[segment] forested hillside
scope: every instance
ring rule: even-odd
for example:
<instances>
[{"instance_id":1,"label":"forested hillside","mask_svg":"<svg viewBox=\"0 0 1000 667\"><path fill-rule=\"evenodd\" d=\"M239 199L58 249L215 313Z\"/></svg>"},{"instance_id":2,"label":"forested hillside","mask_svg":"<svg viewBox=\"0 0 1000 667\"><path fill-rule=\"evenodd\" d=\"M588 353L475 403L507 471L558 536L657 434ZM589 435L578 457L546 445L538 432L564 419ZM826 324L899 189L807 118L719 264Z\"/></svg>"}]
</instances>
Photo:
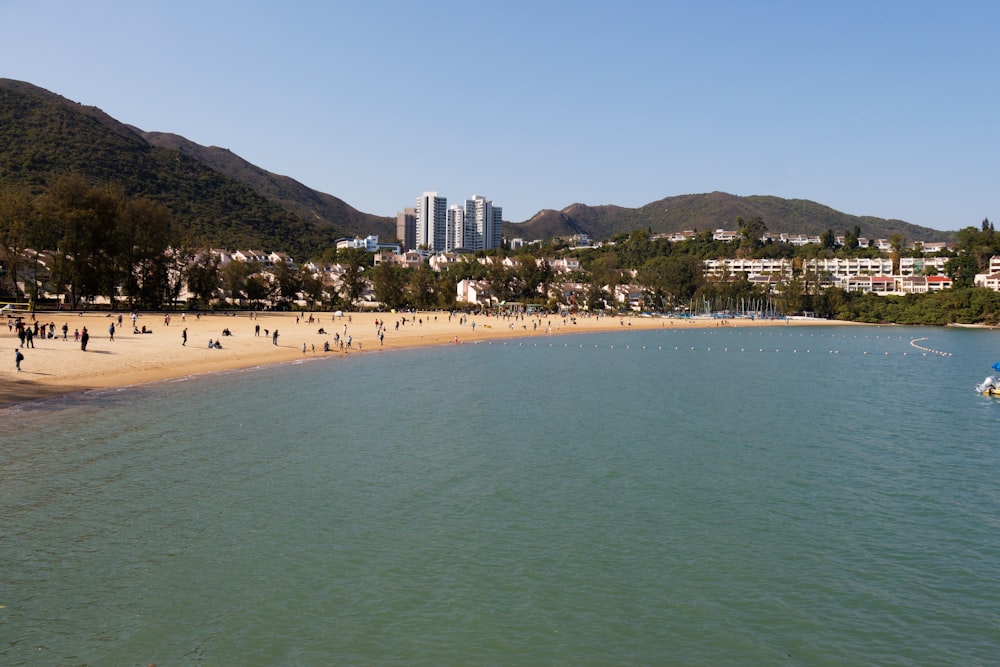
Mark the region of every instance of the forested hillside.
<instances>
[{"instance_id":1,"label":"forested hillside","mask_svg":"<svg viewBox=\"0 0 1000 667\"><path fill-rule=\"evenodd\" d=\"M209 167L203 161L182 152L153 146L139 134L92 107L84 107L18 81L0 80L0 188L25 189L34 194L44 191L59 176L76 173L94 184L113 183L121 186L129 197L143 197L161 204L171 212L178 233L191 243L234 248L247 247L282 250L305 257L317 253L345 232L340 228L307 220L273 202L247 186Z\"/></svg>"},{"instance_id":2,"label":"forested hillside","mask_svg":"<svg viewBox=\"0 0 1000 667\"><path fill-rule=\"evenodd\" d=\"M395 238L395 220L358 211L337 197L310 189L293 179L266 171L223 148L201 146L172 133L143 131L112 118L96 107L81 105L27 83L0 78L0 187L25 189L37 195L58 175L78 174L92 183L120 183L128 197L143 197L164 205L172 214L178 231L192 244L287 251L298 257L316 256L339 236L377 234L384 239ZM813 235L859 228L864 237L930 241L954 240L954 233L915 226L902 221L845 214L812 201L765 196L742 197L720 192L672 196L635 208L574 204L559 211L545 209L523 223L504 223L504 236L535 240L583 233L598 241L637 229L661 232L734 228L736 219L760 219L770 232ZM399 208L410 205L416 193L401 193Z\"/></svg>"},{"instance_id":3,"label":"forested hillside","mask_svg":"<svg viewBox=\"0 0 1000 667\"><path fill-rule=\"evenodd\" d=\"M812 201L765 196L738 196L722 192L691 194L670 197L635 208L574 204L559 211L543 210L524 223L507 223L504 227L505 236L530 239L586 233L596 240L639 229L660 233L725 229L734 230L736 218L751 219L760 218L770 232L781 233L819 235L831 229L836 235L859 226L865 238L889 238L896 234L909 241L949 241L954 239L954 233L912 225L903 221L845 214ZM971 225L978 221L967 221Z\"/></svg>"}]
</instances>

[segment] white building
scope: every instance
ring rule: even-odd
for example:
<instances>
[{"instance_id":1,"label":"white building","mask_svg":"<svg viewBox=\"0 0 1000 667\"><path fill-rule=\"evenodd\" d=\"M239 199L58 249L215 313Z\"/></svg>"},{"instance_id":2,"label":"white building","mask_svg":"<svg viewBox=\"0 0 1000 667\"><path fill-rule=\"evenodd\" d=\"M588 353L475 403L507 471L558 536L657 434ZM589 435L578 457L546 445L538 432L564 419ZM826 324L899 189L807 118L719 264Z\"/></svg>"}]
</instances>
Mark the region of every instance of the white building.
<instances>
[{"instance_id":1,"label":"white building","mask_svg":"<svg viewBox=\"0 0 1000 667\"><path fill-rule=\"evenodd\" d=\"M945 257L901 257L899 261L899 274L903 276L930 274L941 274L945 273L945 266L949 258Z\"/></svg>"},{"instance_id":2,"label":"white building","mask_svg":"<svg viewBox=\"0 0 1000 667\"><path fill-rule=\"evenodd\" d=\"M375 253L382 251L387 251L397 253L401 252L400 244L396 243L380 243L378 235L369 235L363 239L358 237L352 238L344 238L336 240L335 245L337 249L362 249L368 252Z\"/></svg>"},{"instance_id":3,"label":"white building","mask_svg":"<svg viewBox=\"0 0 1000 667\"><path fill-rule=\"evenodd\" d=\"M439 196L437 192L425 192L417 199L416 214L416 229L415 240L418 248L422 247L434 252L439 252L446 249L447 225L447 198Z\"/></svg>"},{"instance_id":4,"label":"white building","mask_svg":"<svg viewBox=\"0 0 1000 667\"><path fill-rule=\"evenodd\" d=\"M447 207L447 199L434 192L425 192L417 199L415 239L418 248L424 248L433 253L462 249L473 251L502 247L502 207L496 206L482 195L476 195L465 201L464 208L457 205Z\"/></svg>"},{"instance_id":5,"label":"white building","mask_svg":"<svg viewBox=\"0 0 1000 667\"><path fill-rule=\"evenodd\" d=\"M492 291L488 282L468 279L464 279L456 284L456 301L471 304L491 304L493 300Z\"/></svg>"},{"instance_id":6,"label":"white building","mask_svg":"<svg viewBox=\"0 0 1000 667\"><path fill-rule=\"evenodd\" d=\"M475 195L470 199L466 200L464 222L463 243L462 247L473 251L501 247L502 243L502 207L496 206L482 195Z\"/></svg>"},{"instance_id":7,"label":"white building","mask_svg":"<svg viewBox=\"0 0 1000 667\"><path fill-rule=\"evenodd\" d=\"M444 250L449 251L458 248L465 248L465 230L466 210L462 207L457 205L453 205L447 208L446 225L446 244Z\"/></svg>"}]
</instances>

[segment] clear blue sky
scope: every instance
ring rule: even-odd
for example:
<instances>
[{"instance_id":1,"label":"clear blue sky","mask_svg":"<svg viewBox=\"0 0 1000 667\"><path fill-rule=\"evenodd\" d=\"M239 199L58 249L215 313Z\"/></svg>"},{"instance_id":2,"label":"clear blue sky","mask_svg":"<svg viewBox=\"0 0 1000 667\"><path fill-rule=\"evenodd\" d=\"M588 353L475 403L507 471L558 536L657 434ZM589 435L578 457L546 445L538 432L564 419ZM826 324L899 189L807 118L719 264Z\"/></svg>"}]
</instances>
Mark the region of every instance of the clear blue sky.
<instances>
[{"instance_id":1,"label":"clear blue sky","mask_svg":"<svg viewBox=\"0 0 1000 667\"><path fill-rule=\"evenodd\" d=\"M1000 218L1000 2L756 1L418 1L287 2L0 0L0 76L30 82L146 130L177 133L201 144L225 147L251 162L341 198L361 211L391 216L430 189L457 203L477 193L495 200L510 221L524 221L543 208L559 209L576 202L636 207L672 195L718 191L810 199L847 213L893 218L948 231Z\"/></svg>"}]
</instances>

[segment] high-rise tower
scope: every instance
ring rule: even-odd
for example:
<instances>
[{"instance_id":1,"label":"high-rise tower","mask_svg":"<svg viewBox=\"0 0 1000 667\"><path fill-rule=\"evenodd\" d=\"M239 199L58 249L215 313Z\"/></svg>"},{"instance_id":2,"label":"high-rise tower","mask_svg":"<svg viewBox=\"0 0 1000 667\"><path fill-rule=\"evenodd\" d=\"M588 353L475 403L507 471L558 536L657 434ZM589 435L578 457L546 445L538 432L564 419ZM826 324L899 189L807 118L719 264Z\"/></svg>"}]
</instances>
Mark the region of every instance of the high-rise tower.
<instances>
[{"instance_id":1,"label":"high-rise tower","mask_svg":"<svg viewBox=\"0 0 1000 667\"><path fill-rule=\"evenodd\" d=\"M440 197L437 192L425 192L417 199L416 214L416 229L415 240L418 248L424 248L432 252L443 251L446 247L446 241L447 221L446 217L447 201L445 197Z\"/></svg>"}]
</instances>

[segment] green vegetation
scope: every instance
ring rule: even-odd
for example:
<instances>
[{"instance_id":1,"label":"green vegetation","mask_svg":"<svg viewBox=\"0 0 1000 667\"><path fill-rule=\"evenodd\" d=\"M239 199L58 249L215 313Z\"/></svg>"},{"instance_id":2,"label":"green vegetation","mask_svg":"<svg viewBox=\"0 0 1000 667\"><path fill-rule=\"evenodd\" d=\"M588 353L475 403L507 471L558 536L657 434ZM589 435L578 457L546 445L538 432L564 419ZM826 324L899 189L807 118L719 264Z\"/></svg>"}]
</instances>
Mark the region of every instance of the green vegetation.
<instances>
[{"instance_id":1,"label":"green vegetation","mask_svg":"<svg viewBox=\"0 0 1000 667\"><path fill-rule=\"evenodd\" d=\"M78 174L91 184L117 184L126 196L146 199L170 209L177 233L193 245L277 249L301 255L311 255L332 244L341 231L331 226L322 226L292 213L244 185L184 153L150 145L134 131L95 109L82 107L29 86L26 93L22 86L0 86L0 188L27 191L32 194L45 193L56 179L67 174Z\"/></svg>"},{"instance_id":2,"label":"green vegetation","mask_svg":"<svg viewBox=\"0 0 1000 667\"><path fill-rule=\"evenodd\" d=\"M356 234L387 233L392 221L356 212L341 201L250 165L223 149L200 147L177 136L146 133L119 123L96 108L81 106L28 84L0 79L0 295L36 302L46 294L61 296L72 306L103 296L120 306L154 308L174 306L185 284L202 307L217 303L285 307L304 301L312 307L350 307L370 284L384 307L454 308L456 285L465 278L487 281L497 300L617 308L614 287L627 284L648 311L672 311L698 304L766 303L780 313L809 312L848 320L918 324L1000 322L997 293L973 287L974 276L987 270L990 256L1000 255L1000 240L989 221L954 234L912 226L901 221L850 216L809 201L715 193L672 197L637 208L573 205L561 211L545 211L520 225L505 224L505 235L548 239L508 258L503 250L479 254L434 273L426 264L411 270L392 265L371 266L370 255L331 248L344 228ZM858 247L860 236L890 239L894 264L911 252L907 239L958 241L944 269L956 286L951 292L899 297L861 294L819 287L820 279L802 268L812 258L877 256L878 249ZM280 262L265 276L256 265L233 262L222 268L206 248L284 251L299 259L317 258L346 267L335 293L316 276ZM793 261L793 276L776 285L756 284L739 275L711 282L704 277L702 260L722 258L781 258ZM582 270L559 277L568 293L550 297L548 289L557 279L539 258L578 257ZM819 236L821 242L799 247L760 239L766 229ZM569 249L568 235L583 234L612 241L598 248ZM725 225L730 220L740 234L734 242L715 241L710 230ZM656 233L702 229L679 244L653 238Z\"/></svg>"}]
</instances>

